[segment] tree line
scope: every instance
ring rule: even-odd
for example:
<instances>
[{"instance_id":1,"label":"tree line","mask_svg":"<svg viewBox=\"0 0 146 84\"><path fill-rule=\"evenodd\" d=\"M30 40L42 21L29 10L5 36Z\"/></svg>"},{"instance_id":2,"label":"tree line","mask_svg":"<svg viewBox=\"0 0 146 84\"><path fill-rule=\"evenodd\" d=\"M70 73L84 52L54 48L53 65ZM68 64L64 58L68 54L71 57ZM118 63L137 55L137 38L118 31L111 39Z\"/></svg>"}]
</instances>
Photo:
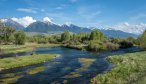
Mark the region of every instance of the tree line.
<instances>
[{"instance_id":1,"label":"tree line","mask_svg":"<svg viewBox=\"0 0 146 84\"><path fill-rule=\"evenodd\" d=\"M26 35L24 31L16 31L16 29L12 27L6 26L5 27L1 27L0 30L0 44L12 44L21 45L25 44L26 39Z\"/></svg>"},{"instance_id":2,"label":"tree line","mask_svg":"<svg viewBox=\"0 0 146 84\"><path fill-rule=\"evenodd\" d=\"M26 36L26 35L24 31L16 31L16 29L12 27L6 26L1 26L0 24L0 44L10 44L23 45L27 42L32 42L40 44L51 43L58 43L63 44L67 46L71 46L84 45L87 50L95 51L106 50L115 50L119 48L127 48L131 47L135 45L142 47L144 49L146 49L146 31L140 36L137 38L130 37L128 38L111 38L104 36L104 34L100 31L96 29L94 30L90 33L80 33L76 34L65 31L64 33L57 35L52 35L46 36L42 35L28 36L30 37Z\"/></svg>"}]
</instances>

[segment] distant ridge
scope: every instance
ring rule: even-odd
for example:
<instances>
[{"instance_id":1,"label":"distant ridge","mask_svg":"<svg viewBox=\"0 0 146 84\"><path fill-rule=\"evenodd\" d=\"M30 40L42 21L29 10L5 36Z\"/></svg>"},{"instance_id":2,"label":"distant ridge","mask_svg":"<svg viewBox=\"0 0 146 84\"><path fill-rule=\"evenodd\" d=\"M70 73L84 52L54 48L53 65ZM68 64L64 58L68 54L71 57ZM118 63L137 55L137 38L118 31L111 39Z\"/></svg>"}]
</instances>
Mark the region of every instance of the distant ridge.
<instances>
[{"instance_id":1,"label":"distant ridge","mask_svg":"<svg viewBox=\"0 0 146 84\"><path fill-rule=\"evenodd\" d=\"M72 24L68 25L65 24L61 25L62 26L53 23L47 22L49 23L38 21L36 22L35 22L31 24L27 27L25 29L26 32L40 32L44 33L53 32L51 31L55 32L60 31L60 32L69 31L74 33L87 32L91 32L91 29L85 28L80 27Z\"/></svg>"},{"instance_id":2,"label":"distant ridge","mask_svg":"<svg viewBox=\"0 0 146 84\"><path fill-rule=\"evenodd\" d=\"M11 19L4 19L6 20L2 20L2 23L6 26L10 26L16 28L16 30L23 30L25 27L18 23L19 22L14 21Z\"/></svg>"},{"instance_id":3,"label":"distant ridge","mask_svg":"<svg viewBox=\"0 0 146 84\"><path fill-rule=\"evenodd\" d=\"M118 30L110 30L106 29L108 30L102 29L101 30L104 34L105 36L112 37L121 38L121 37L125 38L130 37L138 37L138 35L130 33L125 32Z\"/></svg>"},{"instance_id":4,"label":"distant ridge","mask_svg":"<svg viewBox=\"0 0 146 84\"><path fill-rule=\"evenodd\" d=\"M61 33L65 31L68 31L74 33L79 33L84 32L89 33L94 29L84 27L80 27L73 24L67 24L59 25L52 22L46 21L37 21L32 23L28 26L26 28L17 22L16 22L11 19L5 19L4 22L3 20L1 25L3 24L7 26L11 26L16 28L17 32L19 30L24 30L25 32L29 32L29 35L32 31L33 33L36 32L35 34L40 33L44 33L42 34L46 33L46 35L49 34L56 34ZM109 29L98 29L103 32L105 36L110 37L120 37L124 38L129 37L137 37L138 35L130 33L127 33L119 30Z\"/></svg>"}]
</instances>

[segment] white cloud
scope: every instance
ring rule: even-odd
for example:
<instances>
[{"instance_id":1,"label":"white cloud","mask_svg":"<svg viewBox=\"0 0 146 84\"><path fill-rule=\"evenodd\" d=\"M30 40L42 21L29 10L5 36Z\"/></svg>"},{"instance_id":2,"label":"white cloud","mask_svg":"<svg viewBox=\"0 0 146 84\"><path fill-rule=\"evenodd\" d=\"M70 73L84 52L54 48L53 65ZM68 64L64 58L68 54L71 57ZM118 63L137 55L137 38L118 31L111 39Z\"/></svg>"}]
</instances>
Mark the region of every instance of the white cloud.
<instances>
[{"instance_id":1,"label":"white cloud","mask_svg":"<svg viewBox=\"0 0 146 84\"><path fill-rule=\"evenodd\" d=\"M17 8L19 9L15 9L18 11L30 13L36 13L38 12L30 8Z\"/></svg>"},{"instance_id":2,"label":"white cloud","mask_svg":"<svg viewBox=\"0 0 146 84\"><path fill-rule=\"evenodd\" d=\"M142 23L138 24L132 24L134 25L127 23L129 22L123 22L125 23L121 23L117 25L111 26L106 26L106 28L111 29L119 30L130 33L138 34L142 34L144 31L145 29L146 31L146 24Z\"/></svg>"},{"instance_id":3,"label":"white cloud","mask_svg":"<svg viewBox=\"0 0 146 84\"><path fill-rule=\"evenodd\" d=\"M17 18L14 17L12 18L11 19L17 22L25 27L26 27L32 23L37 21L35 20L31 17L29 16L25 16L27 17Z\"/></svg>"}]
</instances>

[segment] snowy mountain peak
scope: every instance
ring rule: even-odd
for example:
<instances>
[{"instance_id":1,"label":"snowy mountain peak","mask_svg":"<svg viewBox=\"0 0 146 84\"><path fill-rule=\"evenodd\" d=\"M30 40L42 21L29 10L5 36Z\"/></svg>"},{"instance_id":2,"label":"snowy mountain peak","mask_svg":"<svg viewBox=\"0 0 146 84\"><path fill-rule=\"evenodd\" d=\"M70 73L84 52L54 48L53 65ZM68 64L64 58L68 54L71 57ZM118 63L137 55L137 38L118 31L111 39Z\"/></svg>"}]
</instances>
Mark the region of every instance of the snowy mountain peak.
<instances>
[{"instance_id":1,"label":"snowy mountain peak","mask_svg":"<svg viewBox=\"0 0 146 84\"><path fill-rule=\"evenodd\" d=\"M3 22L7 22L8 19L1 19L0 21Z\"/></svg>"},{"instance_id":2,"label":"snowy mountain peak","mask_svg":"<svg viewBox=\"0 0 146 84\"><path fill-rule=\"evenodd\" d=\"M66 23L62 24L70 27L72 25L71 22L64 22Z\"/></svg>"},{"instance_id":3,"label":"snowy mountain peak","mask_svg":"<svg viewBox=\"0 0 146 84\"><path fill-rule=\"evenodd\" d=\"M23 30L24 28L25 27L12 19L1 19L1 22L6 26L10 26L16 28L16 30Z\"/></svg>"},{"instance_id":4,"label":"snowy mountain peak","mask_svg":"<svg viewBox=\"0 0 146 84\"><path fill-rule=\"evenodd\" d=\"M106 26L106 29L111 30L118 30L129 33L137 34L138 35L143 33L146 29L146 24L142 23L138 24L130 24L126 22L125 23L117 24L119 25L110 26Z\"/></svg>"},{"instance_id":5,"label":"snowy mountain peak","mask_svg":"<svg viewBox=\"0 0 146 84\"><path fill-rule=\"evenodd\" d=\"M51 19L48 17L44 17L43 20L43 22L50 24L52 24L53 23Z\"/></svg>"}]
</instances>

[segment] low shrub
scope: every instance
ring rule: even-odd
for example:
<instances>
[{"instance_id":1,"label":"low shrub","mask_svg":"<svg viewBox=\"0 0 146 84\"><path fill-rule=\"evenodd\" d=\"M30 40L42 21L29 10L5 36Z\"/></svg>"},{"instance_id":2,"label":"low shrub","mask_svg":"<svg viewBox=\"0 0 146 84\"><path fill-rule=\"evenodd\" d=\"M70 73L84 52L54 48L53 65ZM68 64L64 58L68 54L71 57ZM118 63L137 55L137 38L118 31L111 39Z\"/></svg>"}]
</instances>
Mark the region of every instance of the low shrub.
<instances>
[{"instance_id":1,"label":"low shrub","mask_svg":"<svg viewBox=\"0 0 146 84\"><path fill-rule=\"evenodd\" d=\"M106 45L106 50L114 50L119 49L119 45L115 43L115 44L110 42L108 42L104 44Z\"/></svg>"},{"instance_id":2,"label":"low shrub","mask_svg":"<svg viewBox=\"0 0 146 84\"><path fill-rule=\"evenodd\" d=\"M129 41L124 40L120 42L119 41L120 48L128 48L133 47L133 43Z\"/></svg>"}]
</instances>

